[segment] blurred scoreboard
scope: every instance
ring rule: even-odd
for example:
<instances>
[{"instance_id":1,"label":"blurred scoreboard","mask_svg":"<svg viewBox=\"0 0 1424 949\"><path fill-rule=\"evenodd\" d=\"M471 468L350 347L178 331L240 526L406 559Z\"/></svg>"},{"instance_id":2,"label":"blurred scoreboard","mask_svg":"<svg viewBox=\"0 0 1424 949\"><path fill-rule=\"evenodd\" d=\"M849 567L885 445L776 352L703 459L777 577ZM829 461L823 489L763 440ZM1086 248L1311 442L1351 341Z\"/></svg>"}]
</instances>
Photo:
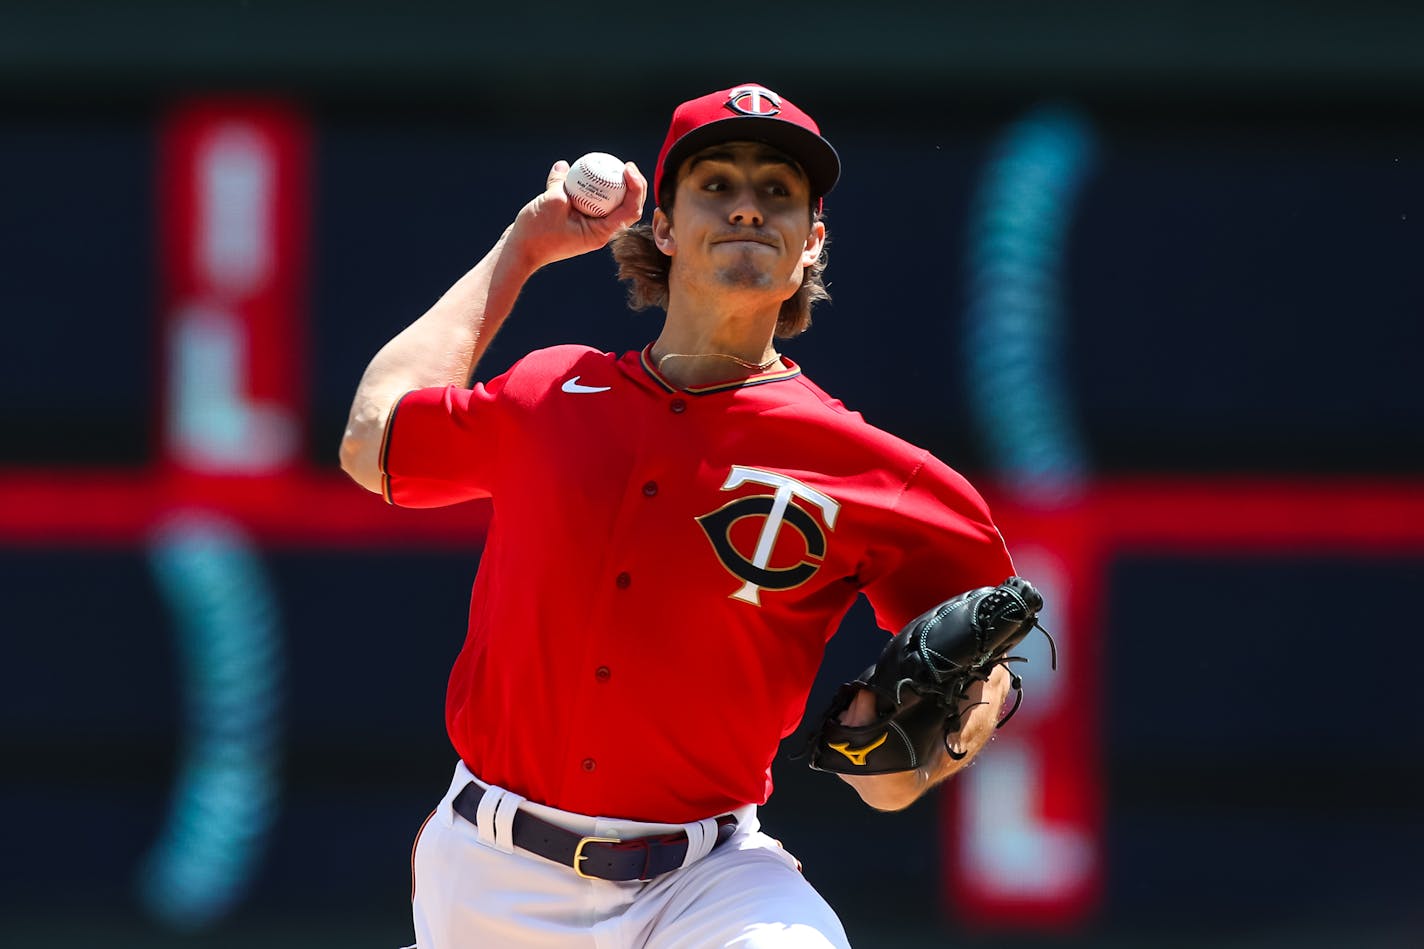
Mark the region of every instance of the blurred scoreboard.
<instances>
[{"instance_id":1,"label":"blurred scoreboard","mask_svg":"<svg viewBox=\"0 0 1424 949\"><path fill-rule=\"evenodd\" d=\"M439 511L396 511L350 483L334 465L346 405L367 358L468 266L538 182L549 150L588 150L515 131L495 150L450 117L314 117L287 103L224 98L128 116L16 117L0 130L16 190L2 238L16 267L0 283L14 343L0 357L13 426L0 451L0 563L8 611L0 703L8 810L40 818L14 840L31 872L8 882L14 900L42 904L77 886L118 903L133 898L174 926L204 925L242 905L342 904L344 890L302 869L372 867L354 886L399 895L405 847L449 765L440 712L490 511L478 502ZM983 758L937 800L940 834L900 841L933 861L934 898L955 921L992 928L1083 927L1101 913L1159 913L1190 893L1225 912L1288 902L1305 886L1298 838L1317 822L1351 827L1318 840L1336 866L1366 859L1394 838L1419 851L1421 711L1388 682L1391 664L1424 658L1394 623L1424 581L1424 401L1400 370L1421 348L1418 237L1402 228L1424 191L1390 176L1424 156L1418 140L1368 139L1343 160L1311 145L1289 163L1237 133L1192 141L1153 125L1098 130L1107 142L1073 225L1064 296L1076 322L1064 357L1089 452L1100 463L1068 498L1043 499L997 477L941 368L863 351L866 315L901 314L899 331L956 365L967 358L955 313L932 313L884 283L900 252L863 241L903 226L903 212L845 187L830 205L835 304L793 349L815 379L876 422L934 448L985 488L1022 572L1045 587L1061 668L1032 653L1024 707ZM585 258L532 282L521 304L551 318L510 323L488 358L497 363L560 337L618 350L651 336L653 316L627 316L608 261ZM848 166L901 165L933 151L953 189L943 214L969 218L982 130L959 128L953 149L915 138L882 145L872 127L845 136ZM37 828L80 810L102 828L104 844L76 871ZM1319 286L1321 231L1379 217L1332 253L1342 272L1377 278ZM1246 871L1221 872L1220 853L1246 846L1284 882L1254 889ZM474 201L478 176L523 183L496 207ZM646 142L616 127L594 145L635 156ZM969 238L946 227L946 254L970 256ZM333 812L365 829L366 839L329 830ZM1352 674L1370 694L1368 711L1351 711ZM1368 178L1352 201L1324 185ZM1240 219L1212 210L1211 195L1247 211ZM826 668L817 689L834 688L845 670ZM1271 141L1312 145L1288 128Z\"/></svg>"}]
</instances>

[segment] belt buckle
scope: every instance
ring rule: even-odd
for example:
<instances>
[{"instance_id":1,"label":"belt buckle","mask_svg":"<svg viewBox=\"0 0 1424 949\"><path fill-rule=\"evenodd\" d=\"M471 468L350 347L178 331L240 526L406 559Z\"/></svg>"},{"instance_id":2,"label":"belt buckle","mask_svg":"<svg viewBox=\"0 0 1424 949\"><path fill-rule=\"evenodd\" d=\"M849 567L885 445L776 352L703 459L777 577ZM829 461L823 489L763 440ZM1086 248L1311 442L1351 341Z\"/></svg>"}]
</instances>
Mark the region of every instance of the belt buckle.
<instances>
[{"instance_id":1,"label":"belt buckle","mask_svg":"<svg viewBox=\"0 0 1424 949\"><path fill-rule=\"evenodd\" d=\"M587 874L582 870L581 863L589 857L582 852L589 843L609 843L616 844L621 842L620 838L615 837L583 836L575 848L573 859L573 868L579 877L592 880L604 879Z\"/></svg>"}]
</instances>

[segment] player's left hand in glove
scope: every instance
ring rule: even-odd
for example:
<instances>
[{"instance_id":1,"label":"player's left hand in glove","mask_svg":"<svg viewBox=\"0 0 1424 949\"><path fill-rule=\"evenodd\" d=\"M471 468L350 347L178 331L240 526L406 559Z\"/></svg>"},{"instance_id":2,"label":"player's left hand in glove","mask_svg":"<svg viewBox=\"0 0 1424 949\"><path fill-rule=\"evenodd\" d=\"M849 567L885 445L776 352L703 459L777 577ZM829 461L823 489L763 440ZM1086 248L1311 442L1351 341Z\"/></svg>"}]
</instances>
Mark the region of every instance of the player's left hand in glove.
<instances>
[{"instance_id":1,"label":"player's left hand in glove","mask_svg":"<svg viewBox=\"0 0 1424 949\"><path fill-rule=\"evenodd\" d=\"M930 762L939 743L953 759L965 757L951 746L948 737L960 731L967 693L973 683L986 680L996 666L1027 660L1007 654L1035 628L1047 633L1037 622L1044 601L1035 588L1023 578L1011 577L996 587L980 587L945 601L910 622L888 642L876 663L839 689L810 740L810 767L822 771L867 775L914 770ZM855 727L842 724L839 719L863 688L875 695L875 720ZM1013 673L1010 683L1016 694L1015 706L998 724L1006 722L1022 701L1022 679ZM1051 636L1052 665L1056 669L1056 653Z\"/></svg>"}]
</instances>

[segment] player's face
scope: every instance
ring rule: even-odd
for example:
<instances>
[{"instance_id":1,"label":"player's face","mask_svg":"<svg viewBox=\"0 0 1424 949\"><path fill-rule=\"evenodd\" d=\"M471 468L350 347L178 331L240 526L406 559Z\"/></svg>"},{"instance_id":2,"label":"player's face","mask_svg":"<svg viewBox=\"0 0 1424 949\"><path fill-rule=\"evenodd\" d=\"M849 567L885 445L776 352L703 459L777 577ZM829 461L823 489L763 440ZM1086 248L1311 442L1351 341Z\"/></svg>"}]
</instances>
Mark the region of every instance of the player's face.
<instances>
[{"instance_id":1,"label":"player's face","mask_svg":"<svg viewBox=\"0 0 1424 949\"><path fill-rule=\"evenodd\" d=\"M672 258L672 280L684 279L698 285L709 283L723 291L764 292L779 302L796 293L804 268L814 263L824 242L825 225L812 221L810 185L802 169L780 151L755 143L730 143L705 149L686 160L680 170L671 217L656 210L653 223L655 240Z\"/></svg>"}]
</instances>

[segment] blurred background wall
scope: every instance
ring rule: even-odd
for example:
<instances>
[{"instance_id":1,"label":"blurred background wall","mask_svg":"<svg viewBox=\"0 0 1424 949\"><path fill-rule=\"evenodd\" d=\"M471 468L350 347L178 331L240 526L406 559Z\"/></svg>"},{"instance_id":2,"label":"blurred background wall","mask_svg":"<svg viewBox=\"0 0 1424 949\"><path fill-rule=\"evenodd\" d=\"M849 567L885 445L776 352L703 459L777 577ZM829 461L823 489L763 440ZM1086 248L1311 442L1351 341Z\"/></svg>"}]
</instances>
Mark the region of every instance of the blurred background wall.
<instances>
[{"instance_id":1,"label":"blurred background wall","mask_svg":"<svg viewBox=\"0 0 1424 949\"><path fill-rule=\"evenodd\" d=\"M481 255L558 159L603 149L651 168L673 105L739 81L765 83L812 112L841 151L846 175L828 202L831 302L786 350L821 385L878 424L931 448L985 489L1024 573L1045 585L1061 668L1032 653L1024 709L977 764L945 791L893 816L870 813L840 784L783 755L763 820L800 858L860 946L1403 946L1424 943L1424 765L1414 671L1424 658L1411 610L1424 588L1424 126L1424 10L1403 3L1006 2L624 7L254 2L0 4L0 575L0 944L15 945L395 947L408 941L408 847L454 765L441 725L444 682L458 645L487 511L395 512L345 481L334 461L349 398L367 358ZM618 351L654 336L657 314L629 314L606 253L538 273L481 369L494 373L534 346L571 340ZM811 709L873 654L878 632L858 607L828 651Z\"/></svg>"}]
</instances>

